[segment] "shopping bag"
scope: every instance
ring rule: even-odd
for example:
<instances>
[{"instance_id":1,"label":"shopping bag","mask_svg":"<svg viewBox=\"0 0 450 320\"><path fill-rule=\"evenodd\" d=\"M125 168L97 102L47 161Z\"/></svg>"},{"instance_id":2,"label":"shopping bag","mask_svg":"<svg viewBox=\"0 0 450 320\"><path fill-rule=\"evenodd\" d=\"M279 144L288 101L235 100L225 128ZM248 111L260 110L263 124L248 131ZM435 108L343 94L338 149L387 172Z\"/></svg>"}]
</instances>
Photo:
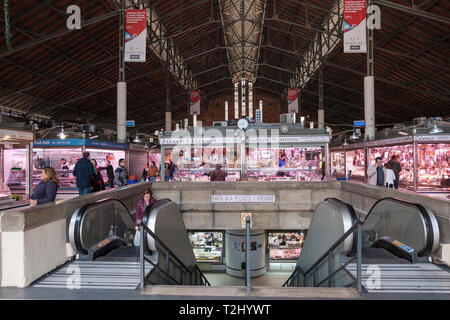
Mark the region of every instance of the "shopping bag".
<instances>
[{"instance_id":1,"label":"shopping bag","mask_svg":"<svg viewBox=\"0 0 450 320\"><path fill-rule=\"evenodd\" d=\"M133 240L134 246L139 246L140 244L140 231L136 231L134 238L134 242Z\"/></svg>"}]
</instances>

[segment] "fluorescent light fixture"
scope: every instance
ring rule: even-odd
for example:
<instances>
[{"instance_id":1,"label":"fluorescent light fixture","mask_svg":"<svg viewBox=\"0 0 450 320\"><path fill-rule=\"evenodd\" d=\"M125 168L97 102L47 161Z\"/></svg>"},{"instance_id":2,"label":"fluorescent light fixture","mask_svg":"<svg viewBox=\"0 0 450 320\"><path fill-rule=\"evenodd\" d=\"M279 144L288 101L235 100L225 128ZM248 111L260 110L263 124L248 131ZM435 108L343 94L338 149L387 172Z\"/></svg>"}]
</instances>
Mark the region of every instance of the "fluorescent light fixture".
<instances>
[{"instance_id":1,"label":"fluorescent light fixture","mask_svg":"<svg viewBox=\"0 0 450 320\"><path fill-rule=\"evenodd\" d=\"M408 135L408 133L403 131L402 131L397 132L401 135L405 135L404 136Z\"/></svg>"},{"instance_id":2,"label":"fluorescent light fixture","mask_svg":"<svg viewBox=\"0 0 450 320\"><path fill-rule=\"evenodd\" d=\"M442 133L443 131L443 129L439 128L435 123L432 129L431 129L429 133L433 134Z\"/></svg>"},{"instance_id":3,"label":"fluorescent light fixture","mask_svg":"<svg viewBox=\"0 0 450 320\"><path fill-rule=\"evenodd\" d=\"M61 131L58 135L60 139L65 139L66 137L66 135L64 133L64 122L62 122L62 127Z\"/></svg>"}]
</instances>

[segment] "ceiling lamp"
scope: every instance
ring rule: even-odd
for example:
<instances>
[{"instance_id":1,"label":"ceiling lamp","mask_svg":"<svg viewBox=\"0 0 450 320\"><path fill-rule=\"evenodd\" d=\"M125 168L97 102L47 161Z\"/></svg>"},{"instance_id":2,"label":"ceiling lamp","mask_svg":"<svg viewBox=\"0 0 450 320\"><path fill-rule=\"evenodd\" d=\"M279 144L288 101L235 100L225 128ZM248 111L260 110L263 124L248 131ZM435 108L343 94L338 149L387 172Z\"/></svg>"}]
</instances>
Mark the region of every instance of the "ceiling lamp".
<instances>
[{"instance_id":1,"label":"ceiling lamp","mask_svg":"<svg viewBox=\"0 0 450 320\"><path fill-rule=\"evenodd\" d=\"M345 146L349 145L348 144L345 138L344 141L342 145Z\"/></svg>"},{"instance_id":2,"label":"ceiling lamp","mask_svg":"<svg viewBox=\"0 0 450 320\"><path fill-rule=\"evenodd\" d=\"M359 139L359 137L356 133L354 133L349 137L351 140L355 140Z\"/></svg>"},{"instance_id":3,"label":"ceiling lamp","mask_svg":"<svg viewBox=\"0 0 450 320\"><path fill-rule=\"evenodd\" d=\"M443 131L443 129L439 128L435 123L432 129L431 129L429 133L432 134L442 133Z\"/></svg>"},{"instance_id":4,"label":"ceiling lamp","mask_svg":"<svg viewBox=\"0 0 450 320\"><path fill-rule=\"evenodd\" d=\"M62 127L61 131L58 135L60 139L65 139L66 137L65 133L64 132L64 123L62 123Z\"/></svg>"},{"instance_id":5,"label":"ceiling lamp","mask_svg":"<svg viewBox=\"0 0 450 320\"><path fill-rule=\"evenodd\" d=\"M136 136L132 141L135 143L141 143L142 142L140 138L138 137L138 133L136 130Z\"/></svg>"}]
</instances>

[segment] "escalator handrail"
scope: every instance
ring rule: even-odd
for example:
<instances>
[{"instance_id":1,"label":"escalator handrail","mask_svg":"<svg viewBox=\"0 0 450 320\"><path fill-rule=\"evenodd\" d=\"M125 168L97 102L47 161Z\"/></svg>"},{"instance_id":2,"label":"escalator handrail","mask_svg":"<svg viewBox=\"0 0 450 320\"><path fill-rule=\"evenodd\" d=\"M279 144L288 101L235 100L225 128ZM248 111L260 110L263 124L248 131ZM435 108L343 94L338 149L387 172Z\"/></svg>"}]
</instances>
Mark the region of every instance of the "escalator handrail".
<instances>
[{"instance_id":1,"label":"escalator handrail","mask_svg":"<svg viewBox=\"0 0 450 320\"><path fill-rule=\"evenodd\" d=\"M88 253L87 249L83 247L81 240L81 223L85 214L86 214L87 210L103 205L110 202L117 202L121 204L128 214L129 217L134 224L134 220L130 212L127 207L123 202L118 199L112 198L106 198L90 203L86 204L79 208L75 210L72 216L71 221L69 227L69 238L72 245L75 245L76 249L83 254L87 254Z\"/></svg>"},{"instance_id":2,"label":"escalator handrail","mask_svg":"<svg viewBox=\"0 0 450 320\"><path fill-rule=\"evenodd\" d=\"M151 230L148 227L142 220L138 220L138 225L143 227L144 233L145 233L149 234L152 238L156 240L160 246L170 254L179 264L182 267L188 272L190 273L195 270L200 273L200 276L205 280L208 285L210 285L210 284L206 278L200 270L197 265L193 266L194 267L189 268L178 258L162 240ZM144 246L146 242L144 240Z\"/></svg>"},{"instance_id":3,"label":"escalator handrail","mask_svg":"<svg viewBox=\"0 0 450 320\"><path fill-rule=\"evenodd\" d=\"M370 215L378 204L383 201L390 201L399 203L405 205L416 207L420 213L422 218L425 222L425 228L427 233L426 240L427 242L425 247L422 251L418 252L418 256L427 256L432 254L434 241L436 240L434 236L434 231L432 220L426 208L420 204L394 198L390 197L386 197L378 200L375 202L364 219L363 224L368 219Z\"/></svg>"},{"instance_id":4,"label":"escalator handrail","mask_svg":"<svg viewBox=\"0 0 450 320\"><path fill-rule=\"evenodd\" d=\"M319 257L313 265L304 272L301 267L297 265L294 271L288 279L283 285L283 286L287 285L290 280L298 273L300 272L301 273L303 277L307 277L309 273L313 271L324 259L328 257L328 255L332 252L353 233L354 233L358 226L362 224L361 220L357 220L352 226L352 227L347 230L330 248Z\"/></svg>"}]
</instances>

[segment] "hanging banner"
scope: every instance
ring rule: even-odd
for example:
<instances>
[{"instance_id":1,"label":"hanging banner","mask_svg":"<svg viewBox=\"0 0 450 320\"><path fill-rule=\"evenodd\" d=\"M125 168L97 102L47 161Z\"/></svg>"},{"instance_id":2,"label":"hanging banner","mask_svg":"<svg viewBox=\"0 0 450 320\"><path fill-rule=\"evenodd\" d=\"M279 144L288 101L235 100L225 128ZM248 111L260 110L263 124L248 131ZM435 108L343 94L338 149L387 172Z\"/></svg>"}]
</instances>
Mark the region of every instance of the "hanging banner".
<instances>
[{"instance_id":1,"label":"hanging banner","mask_svg":"<svg viewBox=\"0 0 450 320\"><path fill-rule=\"evenodd\" d=\"M126 10L125 27L125 62L146 62L146 47L147 25L146 16L147 18L147 10Z\"/></svg>"},{"instance_id":2,"label":"hanging banner","mask_svg":"<svg viewBox=\"0 0 450 320\"><path fill-rule=\"evenodd\" d=\"M190 91L190 113L191 115L195 114L199 115L200 113L200 91Z\"/></svg>"},{"instance_id":3,"label":"hanging banner","mask_svg":"<svg viewBox=\"0 0 450 320\"><path fill-rule=\"evenodd\" d=\"M344 34L344 53L367 53L366 36L366 0L344 0L344 24L343 28Z\"/></svg>"},{"instance_id":4,"label":"hanging banner","mask_svg":"<svg viewBox=\"0 0 450 320\"><path fill-rule=\"evenodd\" d=\"M298 101L298 90L296 89L288 89L288 112L291 113L297 113L299 112Z\"/></svg>"}]
</instances>

